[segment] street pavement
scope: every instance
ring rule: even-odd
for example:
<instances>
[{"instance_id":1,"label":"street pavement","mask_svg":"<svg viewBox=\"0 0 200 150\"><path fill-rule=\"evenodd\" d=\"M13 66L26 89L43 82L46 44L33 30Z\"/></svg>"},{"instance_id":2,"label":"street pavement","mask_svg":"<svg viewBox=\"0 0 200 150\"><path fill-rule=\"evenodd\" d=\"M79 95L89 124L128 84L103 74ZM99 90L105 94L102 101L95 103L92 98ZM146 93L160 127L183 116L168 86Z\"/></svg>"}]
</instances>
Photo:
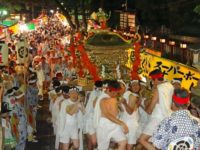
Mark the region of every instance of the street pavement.
<instances>
[{"instance_id":1,"label":"street pavement","mask_svg":"<svg viewBox=\"0 0 200 150\"><path fill-rule=\"evenodd\" d=\"M25 150L55 150L54 146L55 140L55 136L53 135L53 131L52 124L48 121L47 121L50 116L50 114L48 110L49 106L49 102L46 97L43 101L39 101L39 105L43 106L41 107L43 108L38 109L37 120L37 132L36 134L38 142L36 143L27 142Z\"/></svg>"}]
</instances>

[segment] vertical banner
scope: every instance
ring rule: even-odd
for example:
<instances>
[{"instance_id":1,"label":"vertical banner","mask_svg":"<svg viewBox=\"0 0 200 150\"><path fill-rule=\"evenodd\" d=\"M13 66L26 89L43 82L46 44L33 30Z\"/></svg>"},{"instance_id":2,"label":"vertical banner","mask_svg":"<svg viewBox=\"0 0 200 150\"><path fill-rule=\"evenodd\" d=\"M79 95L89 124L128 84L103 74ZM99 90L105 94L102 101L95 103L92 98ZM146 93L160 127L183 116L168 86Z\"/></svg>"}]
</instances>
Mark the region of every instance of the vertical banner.
<instances>
[{"instance_id":1,"label":"vertical banner","mask_svg":"<svg viewBox=\"0 0 200 150\"><path fill-rule=\"evenodd\" d=\"M19 64L23 64L27 62L28 60L29 51L28 50L28 43L25 41L21 41L16 44L17 50L17 61Z\"/></svg>"},{"instance_id":2,"label":"vertical banner","mask_svg":"<svg viewBox=\"0 0 200 150\"><path fill-rule=\"evenodd\" d=\"M0 42L0 65L6 65L4 66L8 65L8 45L6 43L2 42L1 44Z\"/></svg>"}]
</instances>

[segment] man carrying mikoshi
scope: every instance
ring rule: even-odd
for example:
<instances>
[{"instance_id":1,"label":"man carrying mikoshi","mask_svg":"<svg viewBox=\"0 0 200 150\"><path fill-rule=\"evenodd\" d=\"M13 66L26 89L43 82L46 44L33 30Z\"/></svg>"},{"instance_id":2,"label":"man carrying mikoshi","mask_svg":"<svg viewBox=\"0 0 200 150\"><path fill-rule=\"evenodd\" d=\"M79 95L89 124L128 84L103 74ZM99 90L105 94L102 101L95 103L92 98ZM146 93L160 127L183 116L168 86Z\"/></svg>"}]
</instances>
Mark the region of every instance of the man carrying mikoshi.
<instances>
[{"instance_id":1,"label":"man carrying mikoshi","mask_svg":"<svg viewBox=\"0 0 200 150\"><path fill-rule=\"evenodd\" d=\"M119 113L118 106L117 96L119 92L120 88L120 83L115 80L113 80L108 83L107 92L107 94L111 97L109 98L103 98L100 102L101 116L98 127L97 128L97 137L98 149L101 150L106 150L110 147L109 146L111 139L118 143L118 149L120 150L124 150L126 147L127 142L125 134L129 133L128 132L128 128L126 124L120 120L118 118Z\"/></svg>"}]
</instances>

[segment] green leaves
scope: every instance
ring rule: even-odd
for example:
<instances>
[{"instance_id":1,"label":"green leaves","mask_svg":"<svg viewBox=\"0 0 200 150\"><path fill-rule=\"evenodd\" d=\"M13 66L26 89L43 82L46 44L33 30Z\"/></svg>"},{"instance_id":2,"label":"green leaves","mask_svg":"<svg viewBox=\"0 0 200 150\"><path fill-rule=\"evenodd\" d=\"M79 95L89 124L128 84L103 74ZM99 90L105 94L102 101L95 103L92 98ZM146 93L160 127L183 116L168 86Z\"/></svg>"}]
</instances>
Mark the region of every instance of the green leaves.
<instances>
[{"instance_id":1,"label":"green leaves","mask_svg":"<svg viewBox=\"0 0 200 150\"><path fill-rule=\"evenodd\" d=\"M194 12L198 14L199 16L200 14L200 5L198 5L194 8Z\"/></svg>"}]
</instances>

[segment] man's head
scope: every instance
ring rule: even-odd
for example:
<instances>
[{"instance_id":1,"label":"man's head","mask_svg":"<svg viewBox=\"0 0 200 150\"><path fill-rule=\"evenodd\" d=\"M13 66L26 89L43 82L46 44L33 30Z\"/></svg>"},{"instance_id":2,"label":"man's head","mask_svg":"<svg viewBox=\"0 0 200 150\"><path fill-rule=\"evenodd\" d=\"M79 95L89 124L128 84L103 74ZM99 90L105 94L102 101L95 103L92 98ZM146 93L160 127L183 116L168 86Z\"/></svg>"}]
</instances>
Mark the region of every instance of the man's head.
<instances>
[{"instance_id":1,"label":"man's head","mask_svg":"<svg viewBox=\"0 0 200 150\"><path fill-rule=\"evenodd\" d=\"M124 94L127 88L126 83L122 80L118 80L118 81L120 85L121 90L120 91L120 95Z\"/></svg>"},{"instance_id":2,"label":"man's head","mask_svg":"<svg viewBox=\"0 0 200 150\"><path fill-rule=\"evenodd\" d=\"M183 89L175 89L174 92L172 99L172 109L174 110L187 109L188 105L189 107L190 102L190 98L189 94L187 90L182 88Z\"/></svg>"},{"instance_id":3,"label":"man's head","mask_svg":"<svg viewBox=\"0 0 200 150\"><path fill-rule=\"evenodd\" d=\"M62 95L62 87L57 87L55 90L56 93L58 97Z\"/></svg>"},{"instance_id":4,"label":"man's head","mask_svg":"<svg viewBox=\"0 0 200 150\"><path fill-rule=\"evenodd\" d=\"M85 98L86 94L85 96L85 91L79 91L79 96L80 102L85 102Z\"/></svg>"},{"instance_id":5,"label":"man's head","mask_svg":"<svg viewBox=\"0 0 200 150\"><path fill-rule=\"evenodd\" d=\"M71 87L69 90L69 94L70 100L74 101L74 102L78 100L79 90L77 87Z\"/></svg>"},{"instance_id":6,"label":"man's head","mask_svg":"<svg viewBox=\"0 0 200 150\"><path fill-rule=\"evenodd\" d=\"M9 113L11 110L9 108L9 104L6 102L2 102L1 106L0 117L1 117L5 119L9 119Z\"/></svg>"},{"instance_id":7,"label":"man's head","mask_svg":"<svg viewBox=\"0 0 200 150\"><path fill-rule=\"evenodd\" d=\"M100 80L96 81L95 82L95 89L101 90L103 85L103 82Z\"/></svg>"},{"instance_id":8,"label":"man's head","mask_svg":"<svg viewBox=\"0 0 200 150\"><path fill-rule=\"evenodd\" d=\"M36 81L37 83L37 77L35 76L33 76L29 78L28 82L30 86L36 87L37 86Z\"/></svg>"},{"instance_id":9,"label":"man's head","mask_svg":"<svg viewBox=\"0 0 200 150\"><path fill-rule=\"evenodd\" d=\"M46 61L46 59L43 55L41 58L42 63L45 63Z\"/></svg>"},{"instance_id":10,"label":"man's head","mask_svg":"<svg viewBox=\"0 0 200 150\"><path fill-rule=\"evenodd\" d=\"M105 91L106 91L106 90L108 86L108 83L112 80L106 79L102 81L102 90Z\"/></svg>"},{"instance_id":11,"label":"man's head","mask_svg":"<svg viewBox=\"0 0 200 150\"><path fill-rule=\"evenodd\" d=\"M56 78L60 81L62 81L63 77L63 76L62 72L57 72L56 74Z\"/></svg>"},{"instance_id":12,"label":"man's head","mask_svg":"<svg viewBox=\"0 0 200 150\"><path fill-rule=\"evenodd\" d=\"M172 86L173 85L175 89L180 89L181 87L182 78L173 78L172 82Z\"/></svg>"},{"instance_id":13,"label":"man's head","mask_svg":"<svg viewBox=\"0 0 200 150\"><path fill-rule=\"evenodd\" d=\"M25 93L21 92L22 91L17 91L15 94L16 103L17 102L23 104L24 104L25 98Z\"/></svg>"},{"instance_id":14,"label":"man's head","mask_svg":"<svg viewBox=\"0 0 200 150\"><path fill-rule=\"evenodd\" d=\"M134 80L130 81L130 90L135 93L138 93L140 89L140 87L139 80Z\"/></svg>"},{"instance_id":15,"label":"man's head","mask_svg":"<svg viewBox=\"0 0 200 150\"><path fill-rule=\"evenodd\" d=\"M150 72L149 76L150 76L152 80L154 85L157 85L163 82L164 80L164 76L160 69L156 69L154 70L151 72Z\"/></svg>"},{"instance_id":16,"label":"man's head","mask_svg":"<svg viewBox=\"0 0 200 150\"><path fill-rule=\"evenodd\" d=\"M58 81L56 77L56 80L53 80L52 83L53 88L55 89L61 86L61 84L59 80Z\"/></svg>"},{"instance_id":17,"label":"man's head","mask_svg":"<svg viewBox=\"0 0 200 150\"><path fill-rule=\"evenodd\" d=\"M66 86L62 86L62 93L64 98L67 99L69 98L69 88L71 87L64 85Z\"/></svg>"},{"instance_id":18,"label":"man's head","mask_svg":"<svg viewBox=\"0 0 200 150\"><path fill-rule=\"evenodd\" d=\"M107 89L106 91L109 96L112 97L116 97L119 93L121 88L119 82L116 80L110 80L108 84Z\"/></svg>"}]
</instances>

